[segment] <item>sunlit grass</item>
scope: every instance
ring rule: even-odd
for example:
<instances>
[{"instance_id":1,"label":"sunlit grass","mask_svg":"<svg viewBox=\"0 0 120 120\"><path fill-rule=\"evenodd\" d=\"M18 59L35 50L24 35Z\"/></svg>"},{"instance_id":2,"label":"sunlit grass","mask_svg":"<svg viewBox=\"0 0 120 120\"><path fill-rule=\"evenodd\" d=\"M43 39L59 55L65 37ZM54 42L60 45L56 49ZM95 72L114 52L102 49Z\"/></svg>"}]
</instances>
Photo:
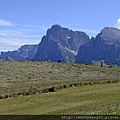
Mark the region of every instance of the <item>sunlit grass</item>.
<instances>
[{"instance_id":1,"label":"sunlit grass","mask_svg":"<svg viewBox=\"0 0 120 120\"><path fill-rule=\"evenodd\" d=\"M62 114L71 115L76 115L85 114L83 115L92 114L115 114L119 115L120 113L120 83L114 83L110 84L97 85L89 86L83 86L70 88L64 89L63 90L51 93L47 93L38 95L33 95L22 97L15 98L9 99L1 99L0 102L0 114L4 115L7 114L16 114L21 115L32 114L30 115L36 114L41 115L39 114L49 115L47 114L58 115L64 115Z\"/></svg>"},{"instance_id":2,"label":"sunlit grass","mask_svg":"<svg viewBox=\"0 0 120 120\"><path fill-rule=\"evenodd\" d=\"M0 62L0 95L7 94L17 93L23 91L27 91L29 90L31 86L37 88L42 89L48 87L68 84L73 83L83 82L90 81L97 81L116 80L120 80L120 68L118 67L110 68L106 67L102 67L89 65L76 64L66 63L61 63L41 62L23 62L25 61L19 62L20 61L12 62L14 61L9 62L5 61L7 62Z\"/></svg>"}]
</instances>

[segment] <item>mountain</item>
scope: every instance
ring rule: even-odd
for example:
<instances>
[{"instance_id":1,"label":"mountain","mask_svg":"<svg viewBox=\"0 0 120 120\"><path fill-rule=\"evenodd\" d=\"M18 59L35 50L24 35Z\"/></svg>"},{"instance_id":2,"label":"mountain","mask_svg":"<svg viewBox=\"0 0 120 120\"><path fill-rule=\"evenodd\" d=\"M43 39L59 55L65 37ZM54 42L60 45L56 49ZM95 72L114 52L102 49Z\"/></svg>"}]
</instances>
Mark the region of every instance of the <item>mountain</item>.
<instances>
[{"instance_id":1,"label":"mountain","mask_svg":"<svg viewBox=\"0 0 120 120\"><path fill-rule=\"evenodd\" d=\"M59 25L53 25L49 30L48 28L46 35L44 36L43 37L41 42L39 43L38 50L34 58L35 61L50 61L55 62L59 60L61 60L63 62L74 62L74 57L77 53L80 46L85 44L90 40L88 35L87 35L83 32L68 30L70 29L62 27Z\"/></svg>"},{"instance_id":2,"label":"mountain","mask_svg":"<svg viewBox=\"0 0 120 120\"><path fill-rule=\"evenodd\" d=\"M6 56L2 57L0 57L0 61L13 61L15 60L10 57Z\"/></svg>"},{"instance_id":3,"label":"mountain","mask_svg":"<svg viewBox=\"0 0 120 120\"><path fill-rule=\"evenodd\" d=\"M1 52L1 54L0 58L3 58L8 57L15 60L22 60L29 59L29 60L34 58L35 55L37 51L38 47L38 45L36 44L34 45L24 45L22 46L17 50L5 52Z\"/></svg>"},{"instance_id":4,"label":"mountain","mask_svg":"<svg viewBox=\"0 0 120 120\"><path fill-rule=\"evenodd\" d=\"M116 28L108 27L104 27L106 28L102 29L100 33L94 38L92 37L90 41L87 44L80 47L77 55L76 58L75 62L78 63L92 63L92 60L104 60L109 64L113 64L112 60L117 61L120 63L119 58L120 60L120 30ZM116 64L118 63L113 63ZM110 61L111 59L111 63Z\"/></svg>"}]
</instances>

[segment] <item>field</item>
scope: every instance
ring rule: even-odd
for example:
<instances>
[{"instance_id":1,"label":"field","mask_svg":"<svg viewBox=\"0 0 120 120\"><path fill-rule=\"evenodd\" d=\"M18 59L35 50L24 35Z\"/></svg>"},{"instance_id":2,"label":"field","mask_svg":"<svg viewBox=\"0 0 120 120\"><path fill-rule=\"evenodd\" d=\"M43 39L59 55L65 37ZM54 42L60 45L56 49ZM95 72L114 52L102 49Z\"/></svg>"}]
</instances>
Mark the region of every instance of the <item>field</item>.
<instances>
[{"instance_id":1,"label":"field","mask_svg":"<svg viewBox=\"0 0 120 120\"><path fill-rule=\"evenodd\" d=\"M10 99L4 99L0 100L0 114L5 115L13 114L18 115L26 115L24 114L31 115L43 115L69 115L79 115L84 114L82 115L97 114L106 114L120 115L120 83L111 83L113 84L96 85L90 86L86 86L76 87L64 89L60 91L48 93L46 93L38 95L33 95L29 96L21 97Z\"/></svg>"},{"instance_id":2,"label":"field","mask_svg":"<svg viewBox=\"0 0 120 120\"><path fill-rule=\"evenodd\" d=\"M28 91L32 88L36 88L41 89L53 86L63 85L73 83L83 82L94 81L99 81L116 80L120 80L120 68L118 67L113 68L103 67L88 65L75 64L65 63L58 63L40 62L0 62L0 95L6 94L10 94L17 93L23 91Z\"/></svg>"},{"instance_id":3,"label":"field","mask_svg":"<svg viewBox=\"0 0 120 120\"><path fill-rule=\"evenodd\" d=\"M41 90L47 88L54 86L57 88L57 86L63 86L72 85L69 88L65 87L60 91L44 93L43 94L35 93L34 95L22 96L17 96L17 98L12 97L5 99L0 99L0 114L3 115L13 114L14 115L24 115L28 114L33 115L64 115L62 114L69 115L78 115L82 114L86 115L91 114L107 114L120 115L120 68L116 67L110 68L106 66L102 67L91 65L87 65L67 63L62 63L40 62L29 62L20 61L18 62L0 62L0 96L8 95L17 94L21 92L27 92L34 88ZM75 83L91 83L89 84L75 86ZM91 84L96 83L98 84Z\"/></svg>"}]
</instances>

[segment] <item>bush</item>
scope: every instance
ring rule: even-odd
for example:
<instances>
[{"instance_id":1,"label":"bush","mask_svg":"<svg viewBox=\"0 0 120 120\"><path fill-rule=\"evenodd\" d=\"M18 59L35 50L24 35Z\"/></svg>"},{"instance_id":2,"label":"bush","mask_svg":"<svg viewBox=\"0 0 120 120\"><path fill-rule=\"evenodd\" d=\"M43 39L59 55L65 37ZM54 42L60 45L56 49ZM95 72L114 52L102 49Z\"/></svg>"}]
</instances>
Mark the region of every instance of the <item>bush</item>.
<instances>
[{"instance_id":1,"label":"bush","mask_svg":"<svg viewBox=\"0 0 120 120\"><path fill-rule=\"evenodd\" d=\"M46 93L50 91L48 89L50 88L45 88L47 89L42 89L42 93Z\"/></svg>"},{"instance_id":2,"label":"bush","mask_svg":"<svg viewBox=\"0 0 120 120\"><path fill-rule=\"evenodd\" d=\"M79 86L79 83L73 83L73 86Z\"/></svg>"},{"instance_id":3,"label":"bush","mask_svg":"<svg viewBox=\"0 0 120 120\"><path fill-rule=\"evenodd\" d=\"M3 96L0 95L0 99L2 99Z\"/></svg>"},{"instance_id":4,"label":"bush","mask_svg":"<svg viewBox=\"0 0 120 120\"><path fill-rule=\"evenodd\" d=\"M16 98L18 95L15 93L14 92L11 96L11 97Z\"/></svg>"},{"instance_id":5,"label":"bush","mask_svg":"<svg viewBox=\"0 0 120 120\"><path fill-rule=\"evenodd\" d=\"M26 96L31 94L28 92L27 92L23 95L27 95Z\"/></svg>"},{"instance_id":6,"label":"bush","mask_svg":"<svg viewBox=\"0 0 120 120\"><path fill-rule=\"evenodd\" d=\"M83 83L81 82L80 81L79 86L83 86Z\"/></svg>"},{"instance_id":7,"label":"bush","mask_svg":"<svg viewBox=\"0 0 120 120\"><path fill-rule=\"evenodd\" d=\"M19 96L24 95L24 93L23 92L19 92L18 95Z\"/></svg>"},{"instance_id":8,"label":"bush","mask_svg":"<svg viewBox=\"0 0 120 120\"><path fill-rule=\"evenodd\" d=\"M88 82L84 83L85 86L90 84L86 83Z\"/></svg>"},{"instance_id":9,"label":"bush","mask_svg":"<svg viewBox=\"0 0 120 120\"><path fill-rule=\"evenodd\" d=\"M99 84L101 83L99 82L95 81L97 82L93 82L94 85Z\"/></svg>"},{"instance_id":10,"label":"bush","mask_svg":"<svg viewBox=\"0 0 120 120\"><path fill-rule=\"evenodd\" d=\"M108 81L105 82L107 83L112 83L110 80Z\"/></svg>"},{"instance_id":11,"label":"bush","mask_svg":"<svg viewBox=\"0 0 120 120\"><path fill-rule=\"evenodd\" d=\"M114 80L113 83L119 83L120 81L118 80Z\"/></svg>"},{"instance_id":12,"label":"bush","mask_svg":"<svg viewBox=\"0 0 120 120\"><path fill-rule=\"evenodd\" d=\"M7 99L8 97L8 95L4 95L3 94L2 99Z\"/></svg>"},{"instance_id":13,"label":"bush","mask_svg":"<svg viewBox=\"0 0 120 120\"><path fill-rule=\"evenodd\" d=\"M69 85L71 86L69 87L74 87L74 83Z\"/></svg>"},{"instance_id":14,"label":"bush","mask_svg":"<svg viewBox=\"0 0 120 120\"><path fill-rule=\"evenodd\" d=\"M66 84L62 86L64 87L62 88L68 88L70 87Z\"/></svg>"},{"instance_id":15,"label":"bush","mask_svg":"<svg viewBox=\"0 0 120 120\"><path fill-rule=\"evenodd\" d=\"M53 86L54 87L49 88L48 90L49 92L53 92L57 91L57 88Z\"/></svg>"},{"instance_id":16,"label":"bush","mask_svg":"<svg viewBox=\"0 0 120 120\"><path fill-rule=\"evenodd\" d=\"M38 90L38 93L41 94L42 94L42 90Z\"/></svg>"},{"instance_id":17,"label":"bush","mask_svg":"<svg viewBox=\"0 0 120 120\"><path fill-rule=\"evenodd\" d=\"M13 96L10 94L9 93L8 98L11 98Z\"/></svg>"},{"instance_id":18,"label":"bush","mask_svg":"<svg viewBox=\"0 0 120 120\"><path fill-rule=\"evenodd\" d=\"M93 82L90 82L87 84L92 85L93 85Z\"/></svg>"},{"instance_id":19,"label":"bush","mask_svg":"<svg viewBox=\"0 0 120 120\"><path fill-rule=\"evenodd\" d=\"M64 89L64 88L61 84L58 88L58 90L60 90Z\"/></svg>"}]
</instances>

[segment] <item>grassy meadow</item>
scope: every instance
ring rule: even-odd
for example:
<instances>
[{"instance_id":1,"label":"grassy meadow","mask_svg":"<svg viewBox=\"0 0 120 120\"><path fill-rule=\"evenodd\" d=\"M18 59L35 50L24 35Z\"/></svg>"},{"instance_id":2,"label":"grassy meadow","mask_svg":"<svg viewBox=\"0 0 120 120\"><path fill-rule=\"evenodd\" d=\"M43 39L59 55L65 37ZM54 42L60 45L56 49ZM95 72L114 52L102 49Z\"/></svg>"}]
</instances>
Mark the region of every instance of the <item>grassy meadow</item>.
<instances>
[{"instance_id":1,"label":"grassy meadow","mask_svg":"<svg viewBox=\"0 0 120 120\"><path fill-rule=\"evenodd\" d=\"M112 84L106 84L100 85L86 86L76 87L64 89L56 92L46 93L37 95L33 95L22 97L15 98L11 99L1 99L0 102L0 114L5 115L30 115L82 115L99 114L103 115L107 114L111 115L120 115L120 83L114 83Z\"/></svg>"},{"instance_id":2,"label":"grassy meadow","mask_svg":"<svg viewBox=\"0 0 120 120\"><path fill-rule=\"evenodd\" d=\"M7 94L17 93L23 91L29 91L30 88L33 87L40 89L46 88L48 87L61 85L80 82L97 81L117 80L120 80L120 68L117 67L113 68L103 67L88 65L77 64L63 63L58 63L40 62L0 62L0 95Z\"/></svg>"},{"instance_id":3,"label":"grassy meadow","mask_svg":"<svg viewBox=\"0 0 120 120\"><path fill-rule=\"evenodd\" d=\"M37 93L33 95L23 96L17 96L17 98L12 97L7 99L0 99L0 115L24 115L28 114L33 115L64 115L62 114L69 115L80 115L85 114L83 115L94 114L107 114L120 115L120 67L114 67L110 68L106 66L105 67L101 67L93 65L88 65L68 63L60 63L44 62L16 61L18 62L9 61L7 62L0 62L0 96L15 94L22 92L30 91L31 88L35 88L40 90L46 88L54 86L61 86L66 85L66 86L71 84L72 87L66 88L68 89L63 89L59 91L54 92L50 92L41 94ZM99 84L90 84L76 87L72 84L77 83L98 83ZM109 81L117 81L117 83L109 83ZM102 85L106 80L108 83Z\"/></svg>"}]
</instances>

